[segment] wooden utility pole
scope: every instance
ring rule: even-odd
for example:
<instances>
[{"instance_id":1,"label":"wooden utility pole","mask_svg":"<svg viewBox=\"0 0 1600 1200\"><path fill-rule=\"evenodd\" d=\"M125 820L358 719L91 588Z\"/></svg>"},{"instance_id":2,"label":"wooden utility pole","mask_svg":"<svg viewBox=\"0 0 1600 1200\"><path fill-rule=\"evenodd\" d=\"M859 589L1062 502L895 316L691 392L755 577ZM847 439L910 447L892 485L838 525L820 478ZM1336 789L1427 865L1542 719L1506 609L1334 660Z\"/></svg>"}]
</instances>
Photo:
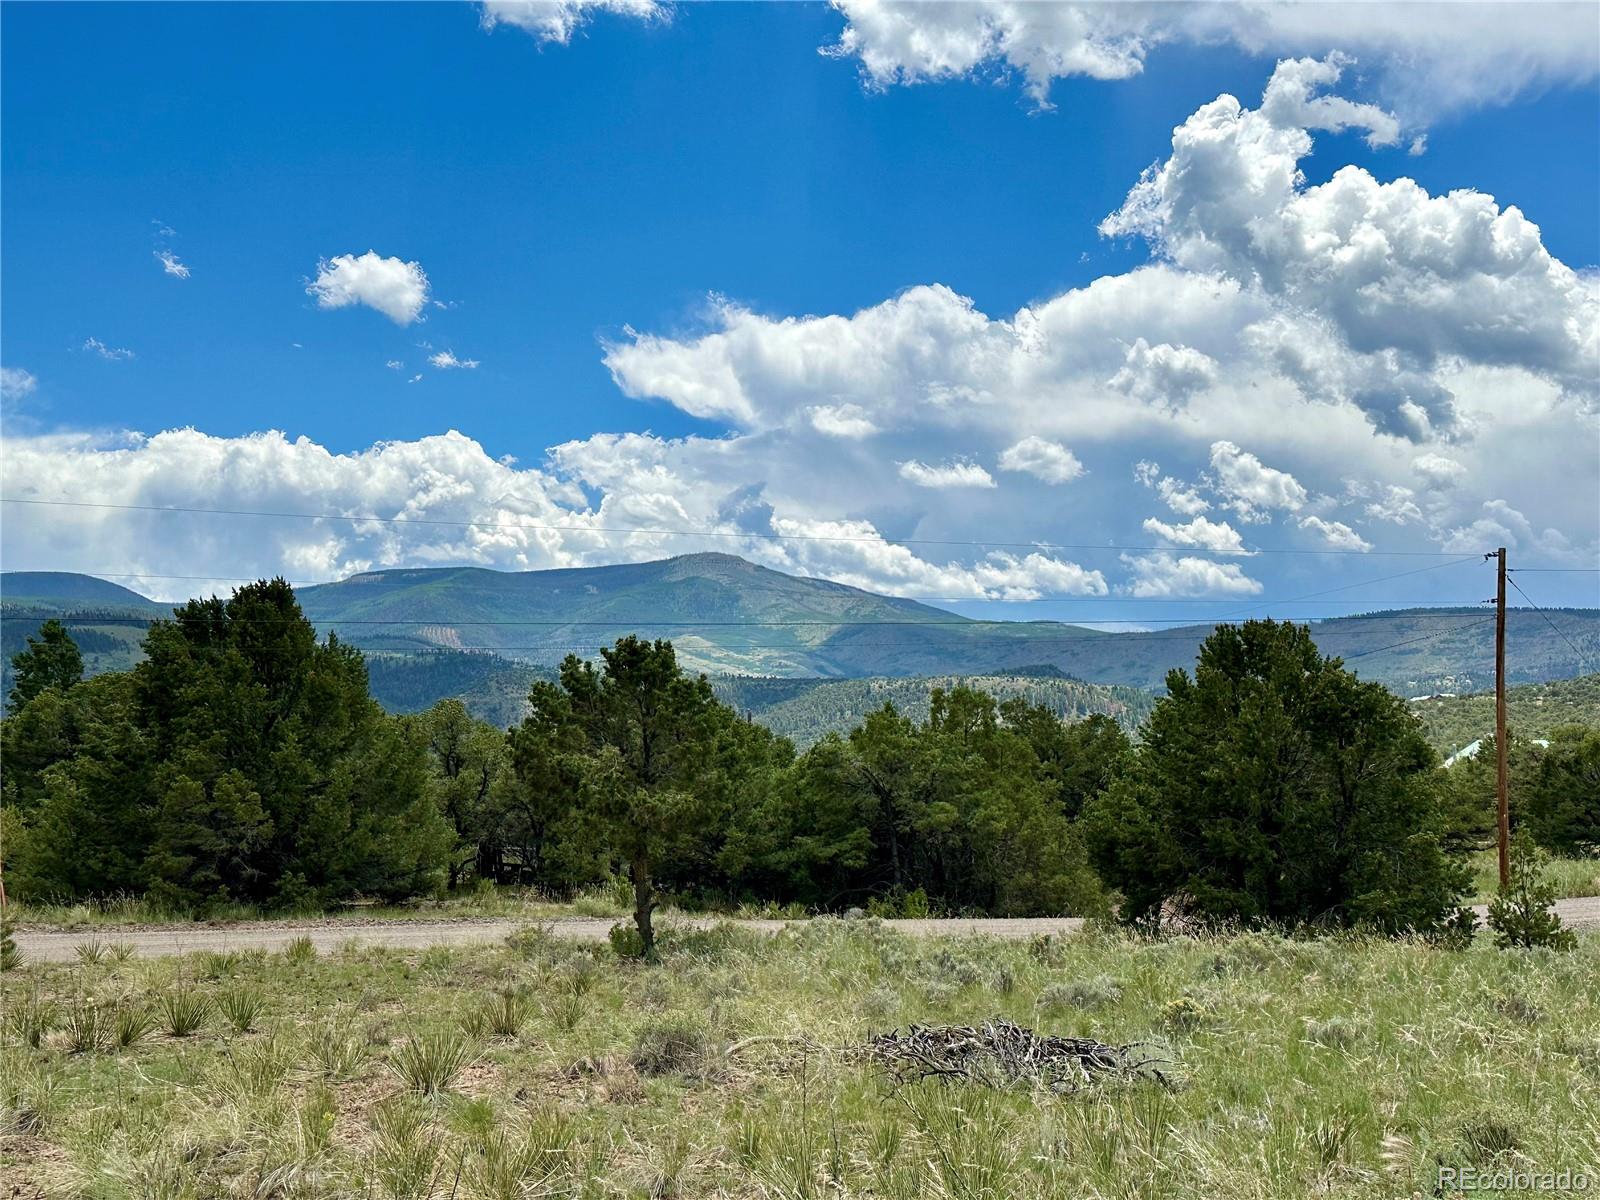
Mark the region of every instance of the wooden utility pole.
<instances>
[{"instance_id":1,"label":"wooden utility pole","mask_svg":"<svg viewBox=\"0 0 1600 1200\"><path fill-rule=\"evenodd\" d=\"M1496 723L1495 727L1498 828L1498 864L1501 888L1508 886L1510 878L1509 849L1508 762L1505 665L1506 597L1506 548L1500 547L1497 552L1497 576L1495 661L1496 665Z\"/></svg>"}]
</instances>

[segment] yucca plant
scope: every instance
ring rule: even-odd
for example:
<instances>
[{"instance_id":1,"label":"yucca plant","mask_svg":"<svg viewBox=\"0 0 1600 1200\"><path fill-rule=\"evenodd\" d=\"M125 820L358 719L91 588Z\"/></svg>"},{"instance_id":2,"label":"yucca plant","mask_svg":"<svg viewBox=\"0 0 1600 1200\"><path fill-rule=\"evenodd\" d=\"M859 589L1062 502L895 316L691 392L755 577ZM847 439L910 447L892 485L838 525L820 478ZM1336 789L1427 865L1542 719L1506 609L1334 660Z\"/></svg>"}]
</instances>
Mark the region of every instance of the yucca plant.
<instances>
[{"instance_id":1,"label":"yucca plant","mask_svg":"<svg viewBox=\"0 0 1600 1200\"><path fill-rule=\"evenodd\" d=\"M124 1003L117 1006L112 1015L109 1036L112 1045L120 1049L127 1049L137 1044L147 1036L154 1024L154 1015L141 1005Z\"/></svg>"},{"instance_id":2,"label":"yucca plant","mask_svg":"<svg viewBox=\"0 0 1600 1200\"><path fill-rule=\"evenodd\" d=\"M19 1003L13 999L8 1005L5 1018L8 1034L18 1042L34 1049L39 1048L44 1038L56 1027L59 1013L55 1005L49 1001L40 998L36 984L31 993Z\"/></svg>"},{"instance_id":3,"label":"yucca plant","mask_svg":"<svg viewBox=\"0 0 1600 1200\"><path fill-rule=\"evenodd\" d=\"M453 1031L444 1031L420 1036L413 1036L393 1053L390 1066L409 1088L425 1096L430 1096L449 1090L459 1075L475 1057L467 1040Z\"/></svg>"},{"instance_id":4,"label":"yucca plant","mask_svg":"<svg viewBox=\"0 0 1600 1200\"><path fill-rule=\"evenodd\" d=\"M134 948L131 944L124 941L118 941L110 945L106 952L112 964L119 967L127 965L134 956Z\"/></svg>"},{"instance_id":5,"label":"yucca plant","mask_svg":"<svg viewBox=\"0 0 1600 1200\"><path fill-rule=\"evenodd\" d=\"M482 1007L486 1029L492 1036L500 1038L516 1038L529 1017L530 1001L526 992L518 989L506 988L494 992L484 1003Z\"/></svg>"},{"instance_id":6,"label":"yucca plant","mask_svg":"<svg viewBox=\"0 0 1600 1200\"><path fill-rule=\"evenodd\" d=\"M369 1055L365 1039L346 1029L334 1027L324 1027L310 1041L310 1055L329 1081L348 1081L358 1076Z\"/></svg>"},{"instance_id":7,"label":"yucca plant","mask_svg":"<svg viewBox=\"0 0 1600 1200\"><path fill-rule=\"evenodd\" d=\"M260 992L252 988L236 988L222 994L217 1001L218 1009L236 1032L243 1034L251 1031L265 1007L265 1000Z\"/></svg>"},{"instance_id":8,"label":"yucca plant","mask_svg":"<svg viewBox=\"0 0 1600 1200\"><path fill-rule=\"evenodd\" d=\"M309 936L302 935L289 942L283 949L283 956L288 962L298 965L305 965L315 960L318 954L315 944Z\"/></svg>"},{"instance_id":9,"label":"yucca plant","mask_svg":"<svg viewBox=\"0 0 1600 1200\"><path fill-rule=\"evenodd\" d=\"M91 1053L101 1049L107 1037L109 1023L98 1002L93 997L80 997L68 1006L62 1017L61 1026L66 1035L68 1051L72 1053Z\"/></svg>"},{"instance_id":10,"label":"yucca plant","mask_svg":"<svg viewBox=\"0 0 1600 1200\"><path fill-rule=\"evenodd\" d=\"M167 993L162 999L162 1010L164 1018L164 1026L169 1035L176 1038L189 1037L202 1028L209 1014L210 1002L205 995L187 989Z\"/></svg>"},{"instance_id":11,"label":"yucca plant","mask_svg":"<svg viewBox=\"0 0 1600 1200\"><path fill-rule=\"evenodd\" d=\"M78 944L74 949L80 965L87 967L98 965L106 955L106 948L98 936L91 936L88 941Z\"/></svg>"}]
</instances>

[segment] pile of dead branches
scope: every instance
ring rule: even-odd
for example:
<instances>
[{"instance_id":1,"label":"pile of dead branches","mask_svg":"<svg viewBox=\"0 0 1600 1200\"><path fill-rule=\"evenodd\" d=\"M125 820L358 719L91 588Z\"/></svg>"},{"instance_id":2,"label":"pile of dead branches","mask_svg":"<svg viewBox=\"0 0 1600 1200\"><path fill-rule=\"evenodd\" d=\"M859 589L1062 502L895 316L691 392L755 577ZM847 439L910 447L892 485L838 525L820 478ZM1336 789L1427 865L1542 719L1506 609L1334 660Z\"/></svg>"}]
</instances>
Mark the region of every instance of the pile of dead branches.
<instances>
[{"instance_id":1,"label":"pile of dead branches","mask_svg":"<svg viewBox=\"0 0 1600 1200\"><path fill-rule=\"evenodd\" d=\"M1147 1079L1169 1086L1169 1077L1159 1068L1170 1060L1139 1055L1140 1042L1116 1047L1092 1039L1049 1036L999 1018L976 1027L911 1025L907 1030L870 1036L860 1050L899 1084L929 1079L969 1082L992 1087L1041 1086L1053 1092L1074 1092L1102 1078Z\"/></svg>"}]
</instances>

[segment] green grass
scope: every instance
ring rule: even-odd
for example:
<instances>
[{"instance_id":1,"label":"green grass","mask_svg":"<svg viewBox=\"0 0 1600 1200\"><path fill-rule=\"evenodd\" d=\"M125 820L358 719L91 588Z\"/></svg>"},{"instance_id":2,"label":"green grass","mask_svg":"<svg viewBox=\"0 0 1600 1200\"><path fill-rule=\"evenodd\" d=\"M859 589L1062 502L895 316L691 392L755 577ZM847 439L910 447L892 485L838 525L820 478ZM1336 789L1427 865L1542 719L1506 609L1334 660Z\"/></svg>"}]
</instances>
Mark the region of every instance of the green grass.
<instances>
[{"instance_id":1,"label":"green grass","mask_svg":"<svg viewBox=\"0 0 1600 1200\"><path fill-rule=\"evenodd\" d=\"M170 909L141 896L118 896L63 904L12 902L8 909L18 926L26 928L103 929L132 926L183 924L201 920L214 923L292 919L361 922L375 920L402 920L503 919L532 921L571 915L611 917L631 912L631 895L623 896L615 886L602 885L566 901L555 900L535 888L482 886L439 899L426 899L404 904L350 904L328 909L312 909L283 912L236 904L193 912ZM115 953L118 947L95 941L92 954Z\"/></svg>"},{"instance_id":2,"label":"green grass","mask_svg":"<svg viewBox=\"0 0 1600 1200\"><path fill-rule=\"evenodd\" d=\"M1600 896L1600 857L1582 858L1553 858L1547 867L1545 878L1556 886L1560 898L1576 898ZM1471 861L1474 871L1474 903L1486 903L1498 893L1498 852L1492 848L1476 853Z\"/></svg>"},{"instance_id":3,"label":"green grass","mask_svg":"<svg viewBox=\"0 0 1600 1200\"><path fill-rule=\"evenodd\" d=\"M134 960L112 974L102 965L29 963L2 979L6 1011L55 1012L35 1049L8 1028L0 1054L0 1194L95 1198L237 1195L296 1197L902 1197L1387 1197L1432 1194L1437 1164L1600 1170L1600 937L1588 933L1572 954L1497 952L1483 939L1463 953L1414 942L1355 938L1297 941L1262 935L1149 942L1102 931L1038 944L904 938L874 923L818 920L770 938L731 928L666 936L659 969L532 931L506 945L405 953L358 947L300 962L258 952L239 955L225 978L206 979L195 959ZM848 1048L873 1031L923 1020L971 1022L991 1017L1117 1043L1151 1039L1176 1063L1178 1087L1113 1082L1068 1096L925 1083L895 1090ZM186 990L209 1003L244 988L265 999L250 1033L217 1019L178 1039L159 1025L119 1048L114 1037L76 1037L66 1023L81 1014L160 1010L160 997ZM508 995L526 998L498 1033L488 1016Z\"/></svg>"}]
</instances>

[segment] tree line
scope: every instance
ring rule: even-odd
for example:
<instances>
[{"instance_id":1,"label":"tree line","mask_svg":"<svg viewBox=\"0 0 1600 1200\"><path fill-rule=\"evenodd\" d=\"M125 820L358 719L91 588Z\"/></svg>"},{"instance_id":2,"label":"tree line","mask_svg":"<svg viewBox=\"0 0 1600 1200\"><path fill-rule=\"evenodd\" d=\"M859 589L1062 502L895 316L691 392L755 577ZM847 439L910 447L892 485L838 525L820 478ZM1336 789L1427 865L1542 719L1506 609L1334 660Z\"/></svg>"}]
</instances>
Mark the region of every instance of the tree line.
<instances>
[{"instance_id":1,"label":"tree line","mask_svg":"<svg viewBox=\"0 0 1600 1200\"><path fill-rule=\"evenodd\" d=\"M1049 707L960 686L934 691L926 720L914 721L889 704L804 751L716 699L707 680L680 669L670 642L622 638L592 662L569 656L555 679L532 682L525 717L505 732L475 719L454 699L417 715L391 716L372 698L364 658L332 634L320 641L282 579L187 604L148 630L144 659L130 671L83 679L79 651L60 624L48 623L14 660L15 686L1 732L5 880L17 897L43 899L139 892L183 910L239 901L274 908L325 905L355 896L394 899L512 878L564 895L620 873L629 880L643 949L653 947L652 913L664 895L699 904L754 899L832 911L869 902L1010 916L1116 912L1133 921L1177 911L1196 919L1439 930L1453 917L1470 878L1462 859L1488 832L1493 793L1475 767L1444 772L1404 702L1319 653L1303 626L1262 620L1219 628L1202 648L1193 673L1174 671L1136 743L1104 716L1066 725ZM1600 843L1600 732L1564 731L1517 775L1517 820L1547 845L1570 851Z\"/></svg>"}]
</instances>

